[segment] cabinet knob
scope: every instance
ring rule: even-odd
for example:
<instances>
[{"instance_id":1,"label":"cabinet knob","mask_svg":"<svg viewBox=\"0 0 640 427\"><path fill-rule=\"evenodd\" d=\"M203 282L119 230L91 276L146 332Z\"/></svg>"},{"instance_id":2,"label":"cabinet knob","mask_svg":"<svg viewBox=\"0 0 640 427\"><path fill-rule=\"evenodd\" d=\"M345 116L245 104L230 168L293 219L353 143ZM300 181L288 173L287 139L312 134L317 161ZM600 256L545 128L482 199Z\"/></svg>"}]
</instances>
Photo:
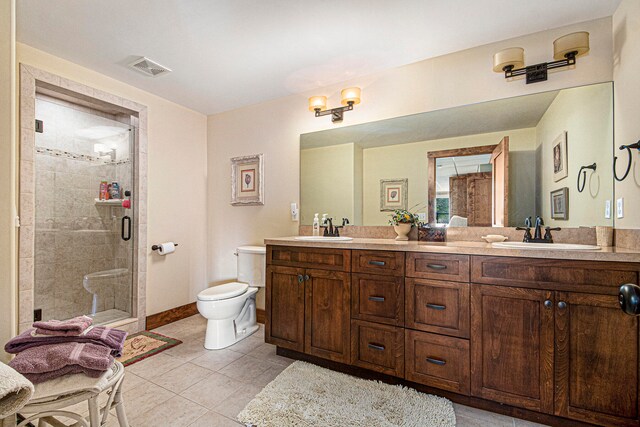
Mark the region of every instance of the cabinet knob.
<instances>
[{"instance_id":1,"label":"cabinet knob","mask_svg":"<svg viewBox=\"0 0 640 427\"><path fill-rule=\"evenodd\" d=\"M544 306L547 308L552 308L553 306L553 304L551 300L545 300L544 302Z\"/></svg>"},{"instance_id":2,"label":"cabinet knob","mask_svg":"<svg viewBox=\"0 0 640 427\"><path fill-rule=\"evenodd\" d=\"M566 302L562 301L558 302L558 308L561 309L565 309L567 306Z\"/></svg>"},{"instance_id":3,"label":"cabinet knob","mask_svg":"<svg viewBox=\"0 0 640 427\"><path fill-rule=\"evenodd\" d=\"M304 280L304 278L302 274L298 274L297 278L299 283L302 283Z\"/></svg>"},{"instance_id":4,"label":"cabinet knob","mask_svg":"<svg viewBox=\"0 0 640 427\"><path fill-rule=\"evenodd\" d=\"M310 278L310 276L306 274L304 276L304 281L308 281Z\"/></svg>"}]
</instances>

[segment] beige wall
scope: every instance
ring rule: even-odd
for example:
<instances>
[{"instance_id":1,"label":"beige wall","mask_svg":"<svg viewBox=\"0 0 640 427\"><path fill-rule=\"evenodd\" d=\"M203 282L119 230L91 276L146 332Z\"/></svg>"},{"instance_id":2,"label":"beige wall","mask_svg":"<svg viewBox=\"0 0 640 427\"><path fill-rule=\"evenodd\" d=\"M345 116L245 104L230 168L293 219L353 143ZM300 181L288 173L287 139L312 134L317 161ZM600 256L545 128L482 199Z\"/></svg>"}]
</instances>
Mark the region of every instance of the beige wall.
<instances>
[{"instance_id":1,"label":"beige wall","mask_svg":"<svg viewBox=\"0 0 640 427\"><path fill-rule=\"evenodd\" d=\"M234 247L244 244L259 244L267 237L297 234L298 223L289 219L289 203L299 200L299 140L300 134L450 107L527 94L612 80L612 44L611 17L583 23L482 46L378 73L314 91L295 95L215 115L208 117L208 164L210 188L208 202L210 224L208 236L208 279L213 285L234 279L236 274ZM527 64L550 60L553 39L580 29L591 33L591 51L587 56L579 58L576 69L552 73L547 82L527 85L521 80L507 82L502 75L491 71L494 52L516 45L525 48ZM235 207L230 205L230 157L265 153L265 206ZM307 97L314 94L328 95L328 106L340 106L340 89L353 85L362 87L362 103L346 114L343 123L333 124L328 117L315 118L308 110Z\"/></svg>"},{"instance_id":2,"label":"beige wall","mask_svg":"<svg viewBox=\"0 0 640 427\"><path fill-rule=\"evenodd\" d=\"M161 258L149 250L141 255L148 257L147 278L147 315L195 301L197 293L206 287L206 239L207 219L206 208L207 176L206 116L93 71L22 44L17 43L18 61L137 102L148 107L148 222L147 229L149 245L166 241L174 241L180 244L175 253Z\"/></svg>"},{"instance_id":3,"label":"beige wall","mask_svg":"<svg viewBox=\"0 0 640 427\"><path fill-rule=\"evenodd\" d=\"M15 307L17 287L16 280L16 236L14 224L16 192L15 167L16 129L15 120L15 0L0 1L0 344L5 343L14 333L16 326L16 320ZM6 361L8 356L0 348L0 361Z\"/></svg>"},{"instance_id":4,"label":"beige wall","mask_svg":"<svg viewBox=\"0 0 640 427\"><path fill-rule=\"evenodd\" d=\"M510 155L515 156L521 152L533 152L535 148L535 128L512 130L460 137L365 149L364 154L364 225L387 225L390 212L380 212L380 179L403 178L408 178L408 208L419 206L411 211L427 213L427 188L428 180L427 153L433 151L498 144L505 135L510 137ZM520 210L526 211L527 199L521 198L517 201L513 198L509 201L511 208L515 210L515 206L520 206ZM530 185L528 189L531 193L534 189L534 168L528 172ZM510 173L514 180L517 175L514 168L510 168ZM511 193L513 197L527 192L522 189L520 193ZM533 214L533 198L531 198L531 210L529 215ZM518 174L528 173L520 167Z\"/></svg>"},{"instance_id":5,"label":"beige wall","mask_svg":"<svg viewBox=\"0 0 640 427\"><path fill-rule=\"evenodd\" d=\"M305 172L300 177L301 185L306 191L300 195L301 199L300 220L302 224L313 224L314 213L318 213L320 218L325 213L334 220L334 224L338 224L339 219L345 217L353 219L355 211L354 201L356 197L355 182L355 166L356 156L355 143L344 144L303 150L300 154L301 170Z\"/></svg>"},{"instance_id":6,"label":"beige wall","mask_svg":"<svg viewBox=\"0 0 640 427\"><path fill-rule=\"evenodd\" d=\"M613 16L613 35L614 51L613 72L615 84L615 134L616 146L634 143L640 140L640 80L637 75L640 68L640 1L636 0L623 0ZM637 214L640 209L640 156L638 151L634 150L633 156L634 162L632 170L624 182L616 182L616 198L624 197L625 217L621 219L616 219L616 226L622 228L640 228L640 218ZM616 150L616 154L619 158L618 173L620 176L626 167L627 154Z\"/></svg>"},{"instance_id":7,"label":"beige wall","mask_svg":"<svg viewBox=\"0 0 640 427\"><path fill-rule=\"evenodd\" d=\"M604 219L605 200L611 200L613 193L612 161L611 154L613 143L613 136L612 92L609 84L604 84L563 91L558 94L536 127L537 153L541 174L537 191L538 204L548 226L561 226L569 224L575 226L612 225L612 219ZM557 182L553 180L552 143L563 131L567 131L568 169L568 176ZM569 220L550 220L550 192L564 187L569 188ZM577 192L577 178L580 167L596 162L598 170L587 172L587 180L583 193Z\"/></svg>"}]
</instances>

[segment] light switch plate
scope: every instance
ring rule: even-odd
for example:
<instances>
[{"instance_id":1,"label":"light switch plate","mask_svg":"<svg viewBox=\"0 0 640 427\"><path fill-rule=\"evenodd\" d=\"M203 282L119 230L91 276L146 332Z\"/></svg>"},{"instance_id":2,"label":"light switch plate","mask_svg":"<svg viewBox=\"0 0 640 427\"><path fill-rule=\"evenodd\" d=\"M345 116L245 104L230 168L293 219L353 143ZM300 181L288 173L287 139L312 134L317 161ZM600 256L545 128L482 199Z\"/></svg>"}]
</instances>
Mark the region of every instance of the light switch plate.
<instances>
[{"instance_id":1,"label":"light switch plate","mask_svg":"<svg viewBox=\"0 0 640 427\"><path fill-rule=\"evenodd\" d=\"M293 221L298 221L298 216L299 212L298 210L297 203L293 202L295 203L291 203L290 207L291 219Z\"/></svg>"},{"instance_id":2,"label":"light switch plate","mask_svg":"<svg viewBox=\"0 0 640 427\"><path fill-rule=\"evenodd\" d=\"M619 198L618 200L617 198L616 208L617 214L617 218L623 218L624 216L624 200L623 198Z\"/></svg>"},{"instance_id":3,"label":"light switch plate","mask_svg":"<svg viewBox=\"0 0 640 427\"><path fill-rule=\"evenodd\" d=\"M426 219L426 213L422 212L424 213L419 213L417 214L419 222L420 221L426 221L427 217Z\"/></svg>"},{"instance_id":4,"label":"light switch plate","mask_svg":"<svg viewBox=\"0 0 640 427\"><path fill-rule=\"evenodd\" d=\"M605 203L605 217L606 219L610 219L611 217L611 200L606 200Z\"/></svg>"}]
</instances>

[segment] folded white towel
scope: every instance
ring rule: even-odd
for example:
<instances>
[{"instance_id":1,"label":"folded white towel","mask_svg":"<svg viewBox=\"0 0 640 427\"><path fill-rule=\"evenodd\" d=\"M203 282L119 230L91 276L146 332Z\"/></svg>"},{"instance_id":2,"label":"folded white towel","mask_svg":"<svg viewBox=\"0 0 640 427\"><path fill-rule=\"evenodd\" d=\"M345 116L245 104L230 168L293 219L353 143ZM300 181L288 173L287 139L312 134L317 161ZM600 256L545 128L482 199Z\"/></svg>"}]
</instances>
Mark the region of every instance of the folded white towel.
<instances>
[{"instance_id":1,"label":"folded white towel","mask_svg":"<svg viewBox=\"0 0 640 427\"><path fill-rule=\"evenodd\" d=\"M107 386L109 380L114 374L113 368L111 368L98 378L92 378L84 374L75 374L67 375L43 382L35 385L35 392L30 403L36 403L42 400L48 400L52 397L62 396L80 392L89 392L98 393L104 390Z\"/></svg>"},{"instance_id":2,"label":"folded white towel","mask_svg":"<svg viewBox=\"0 0 640 427\"><path fill-rule=\"evenodd\" d=\"M22 375L10 367L0 362L0 419L5 418L19 411L30 399L34 392L34 385Z\"/></svg>"}]
</instances>

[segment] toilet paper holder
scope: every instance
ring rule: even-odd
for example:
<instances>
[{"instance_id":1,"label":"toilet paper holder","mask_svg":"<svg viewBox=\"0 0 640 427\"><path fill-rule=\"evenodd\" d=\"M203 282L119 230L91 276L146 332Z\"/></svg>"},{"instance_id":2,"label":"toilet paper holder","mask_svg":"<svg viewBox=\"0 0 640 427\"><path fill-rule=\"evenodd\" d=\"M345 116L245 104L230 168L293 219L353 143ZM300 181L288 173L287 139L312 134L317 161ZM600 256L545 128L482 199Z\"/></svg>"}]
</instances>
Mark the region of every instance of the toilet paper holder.
<instances>
[{"instance_id":1,"label":"toilet paper holder","mask_svg":"<svg viewBox=\"0 0 640 427\"><path fill-rule=\"evenodd\" d=\"M151 249L154 251L158 250L160 247L160 245L152 245ZM177 243L173 243L175 244L173 245L177 247L178 245Z\"/></svg>"}]
</instances>

